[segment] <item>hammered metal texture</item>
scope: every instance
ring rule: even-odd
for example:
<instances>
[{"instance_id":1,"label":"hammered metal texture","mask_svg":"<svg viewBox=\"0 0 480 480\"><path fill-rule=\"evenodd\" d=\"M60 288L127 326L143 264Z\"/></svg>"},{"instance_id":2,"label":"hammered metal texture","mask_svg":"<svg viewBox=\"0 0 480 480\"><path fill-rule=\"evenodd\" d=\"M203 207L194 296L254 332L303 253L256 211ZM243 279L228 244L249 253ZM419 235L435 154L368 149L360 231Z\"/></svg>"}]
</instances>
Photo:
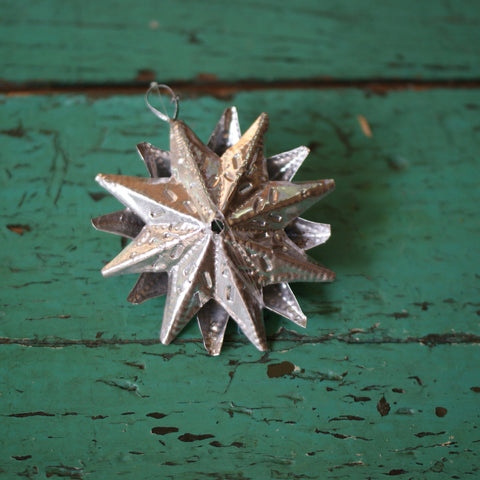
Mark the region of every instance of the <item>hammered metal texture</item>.
<instances>
[{"instance_id":1,"label":"hammered metal texture","mask_svg":"<svg viewBox=\"0 0 480 480\"><path fill-rule=\"evenodd\" d=\"M174 339L193 316L197 315L205 347L210 355L220 354L228 318L232 318L250 341L260 350L267 350L262 308L268 308L305 328L306 318L288 284L295 281L333 281L335 274L307 256L304 251L325 242L330 237L330 226L301 219L299 215L334 188L334 180L291 183L292 178L309 152L308 148L302 147L268 158L263 155L263 138L268 126L268 116L263 112L242 136L235 106L224 111L206 146L201 142L189 127L179 120L170 120L170 153L144 142L136 146L152 178L99 174L95 179L125 206L125 210L101 216L91 220L95 228L133 239L102 271L105 277L129 273L140 273L140 277L128 297L129 302L136 303L167 294L160 336L161 343L168 344Z\"/></svg>"}]
</instances>

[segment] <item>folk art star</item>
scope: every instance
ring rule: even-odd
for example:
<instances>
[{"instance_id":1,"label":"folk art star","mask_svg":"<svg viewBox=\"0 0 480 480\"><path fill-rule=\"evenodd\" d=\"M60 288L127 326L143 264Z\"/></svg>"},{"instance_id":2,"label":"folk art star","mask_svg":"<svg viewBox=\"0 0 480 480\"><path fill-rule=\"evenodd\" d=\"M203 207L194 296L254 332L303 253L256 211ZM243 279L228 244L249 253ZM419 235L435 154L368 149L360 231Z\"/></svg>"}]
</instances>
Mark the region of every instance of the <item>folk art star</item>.
<instances>
[{"instance_id":1,"label":"folk art star","mask_svg":"<svg viewBox=\"0 0 480 480\"><path fill-rule=\"evenodd\" d=\"M306 255L305 251L326 241L330 235L330 226L299 218L300 214L333 189L335 185L333 180L292 183L292 178L310 151L304 146L268 158L264 157L263 138L268 126L268 116L263 112L246 132L241 135L236 108L230 107L225 110L205 146L182 120L170 119L170 151L165 151L146 143L137 144L137 149L147 168L151 178L98 174L96 181L127 207L122 210L95 218L91 221L96 229L133 239L101 272L105 277L133 273L141 273L127 300L136 304L166 294L166 298L160 337L162 343L169 344L196 314L206 350L213 356L220 353L228 319L232 318L250 341L261 351L268 350L262 311L267 308L305 328L307 320L289 286L289 282L310 281L330 282L335 278L335 274Z\"/></svg>"}]
</instances>

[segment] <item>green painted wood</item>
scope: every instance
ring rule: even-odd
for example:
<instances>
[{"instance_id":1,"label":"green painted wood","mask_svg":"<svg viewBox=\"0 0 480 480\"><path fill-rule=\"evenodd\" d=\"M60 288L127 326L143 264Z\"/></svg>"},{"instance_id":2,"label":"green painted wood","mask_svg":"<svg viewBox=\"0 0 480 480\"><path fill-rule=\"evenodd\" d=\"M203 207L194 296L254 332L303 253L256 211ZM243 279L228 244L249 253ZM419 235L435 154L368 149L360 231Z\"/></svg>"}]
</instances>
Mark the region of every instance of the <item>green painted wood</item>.
<instances>
[{"instance_id":1,"label":"green painted wood","mask_svg":"<svg viewBox=\"0 0 480 480\"><path fill-rule=\"evenodd\" d=\"M228 102L208 97L183 100L181 117L205 140L225 107L235 103L244 129L263 111L270 112L271 124L265 146L271 155L305 143L313 149L297 179L335 177L338 189L304 216L332 224L333 236L327 244L312 251L312 255L339 273L335 284L297 284L295 290L310 321L305 331L272 314L266 315L270 352L263 356L230 326L222 355L214 359L205 355L195 322L169 347L157 343L164 300L156 299L139 306L128 305L125 298L136 277L101 278L99 270L121 247L119 238L93 230L89 218L119 208L115 199L104 195L93 179L97 171L145 175L134 145L144 140L167 148L168 129L148 112L140 95L96 98L83 95L1 96L0 210L0 429L0 478L94 478L199 479L404 478L461 478L478 476L479 328L478 177L480 92L463 90L407 91L373 97L355 89L336 91L278 91L237 94ZM367 119L373 137L364 134L357 116Z\"/></svg>"},{"instance_id":2,"label":"green painted wood","mask_svg":"<svg viewBox=\"0 0 480 480\"><path fill-rule=\"evenodd\" d=\"M389 478L474 478L478 475L479 409L478 346L467 345L427 347L420 345L353 345L346 349L340 344L294 346L284 342L275 344L275 350L264 356L248 347L228 348L220 358L207 357L198 345L160 347L135 345L104 348L28 348L16 345L2 347L1 352L9 361L1 363L0 411L2 427L0 462L1 478L17 478L18 474L29 478L62 477L80 479L95 478L196 479L248 479Z\"/></svg>"},{"instance_id":3,"label":"green painted wood","mask_svg":"<svg viewBox=\"0 0 480 480\"><path fill-rule=\"evenodd\" d=\"M207 97L182 102L183 117L205 141L226 105L237 104L244 129L263 110L270 113L271 123L266 142L267 154L275 154L305 143L314 149L298 174L298 180L336 178L338 189L306 214L306 218L333 224L330 242L311 251L314 257L338 273L335 284L293 284L310 322L306 331L273 314L265 315L270 335L282 328L304 335L303 340L341 338L347 341L415 341L430 334L445 335L436 342L450 339L465 340L461 333L479 335L479 270L478 233L479 179L471 173L478 167L480 93L473 91L402 92L380 97L353 91L293 91L240 94L227 103ZM134 147L143 140L168 149L168 128L148 112L140 95L94 99L83 96L3 97L1 169L1 243L0 282L4 293L0 321L0 337L30 340L154 341L158 335L163 309L162 297L136 307L125 300L137 277L129 276L103 279L98 270L121 249L120 238L93 230L89 218L118 209L120 205L93 181L97 172L146 175ZM356 115L361 114L370 122L373 137L364 136ZM194 321L182 338L200 338ZM14 225L25 225L22 236ZM242 341L231 328L232 340ZM288 332L280 332L281 337L293 335Z\"/></svg>"},{"instance_id":4,"label":"green painted wood","mask_svg":"<svg viewBox=\"0 0 480 480\"><path fill-rule=\"evenodd\" d=\"M475 79L479 77L480 35L480 10L476 0L453 2L435 2L366 0L359 2L332 0L305 0L298 2L279 2L272 0L249 2L200 1L196 0L135 1L67 2L61 0L33 1L7 0L0 4L0 76L4 82L15 84L34 81L61 83L91 82L136 83L156 78L165 81L191 80L201 76L226 80L266 80L331 78L354 79L386 78Z\"/></svg>"}]
</instances>

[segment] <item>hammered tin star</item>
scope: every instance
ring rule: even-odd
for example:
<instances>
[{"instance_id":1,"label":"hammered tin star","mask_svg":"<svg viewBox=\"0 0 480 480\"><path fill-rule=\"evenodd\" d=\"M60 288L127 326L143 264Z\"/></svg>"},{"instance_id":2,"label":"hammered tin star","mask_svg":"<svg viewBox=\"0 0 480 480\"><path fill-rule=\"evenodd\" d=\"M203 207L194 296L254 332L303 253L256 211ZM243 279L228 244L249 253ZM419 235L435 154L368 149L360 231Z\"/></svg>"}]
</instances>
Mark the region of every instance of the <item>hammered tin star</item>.
<instances>
[{"instance_id":1,"label":"hammered tin star","mask_svg":"<svg viewBox=\"0 0 480 480\"><path fill-rule=\"evenodd\" d=\"M92 219L94 228L133 239L101 272L106 277L130 273L141 273L127 300L137 304L149 299L166 294L166 298L160 337L162 343L169 344L196 314L206 350L212 355L220 354L228 318L232 318L250 341L262 352L267 349L262 310L266 307L305 328L306 318L289 286L289 281L333 281L335 274L306 255L305 251L326 241L330 235L330 226L298 218L300 214L333 189L335 185L333 180L292 183L292 178L310 151L304 146L268 158L264 157L263 138L268 126L268 116L263 112L247 131L241 136L236 107L229 107L223 114L205 146L182 120L170 120L170 152L161 150L145 142L136 146L152 178L98 174L96 181L125 205L126 209Z\"/></svg>"}]
</instances>

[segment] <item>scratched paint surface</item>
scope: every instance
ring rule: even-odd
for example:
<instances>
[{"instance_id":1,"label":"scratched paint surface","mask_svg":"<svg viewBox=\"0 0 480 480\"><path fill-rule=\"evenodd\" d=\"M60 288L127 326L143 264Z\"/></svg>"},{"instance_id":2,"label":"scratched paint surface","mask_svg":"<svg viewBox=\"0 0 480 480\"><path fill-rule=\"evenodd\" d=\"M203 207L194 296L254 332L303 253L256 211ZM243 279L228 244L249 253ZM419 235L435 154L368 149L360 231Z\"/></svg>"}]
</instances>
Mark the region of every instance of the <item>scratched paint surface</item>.
<instances>
[{"instance_id":1,"label":"scratched paint surface","mask_svg":"<svg viewBox=\"0 0 480 480\"><path fill-rule=\"evenodd\" d=\"M160 78L164 81L201 80L221 79L226 81L337 78L341 79L378 78L476 79L479 75L480 42L479 37L480 10L476 0L434 2L365 0L358 2L347 0L304 0L293 2L263 0L236 2L187 0L103 1L68 2L57 0L32 1L3 0L0 7L0 77L5 83L39 82L90 82L137 83Z\"/></svg>"},{"instance_id":2,"label":"scratched paint surface","mask_svg":"<svg viewBox=\"0 0 480 480\"><path fill-rule=\"evenodd\" d=\"M249 125L260 111L270 112L271 124L265 145L269 155L306 143L312 150L297 179L335 177L338 189L304 216L332 224L333 236L327 244L312 251L313 256L336 271L339 279L332 285L298 284L295 289L310 322L305 331L272 314L265 315L271 352L264 356L250 345L230 326L221 358L206 357L194 321L173 345L166 347L157 343L164 300L157 299L135 307L124 300L136 278L129 276L103 280L98 269L122 247L118 238L92 230L89 218L119 207L115 200L105 195L92 180L97 172L144 175L134 144L144 140L167 148L167 129L146 111L141 96L90 97L79 95L2 97L0 172L1 225L0 410L0 477L9 478L17 474L29 477L110 478L119 473L129 478L234 478L383 478L458 478L478 474L479 337L478 178L472 174L478 166L480 93L473 91L406 91L376 97L355 89L338 91L283 91L239 94L227 101L204 97L182 102L183 119L205 140L226 105L238 105L242 126Z\"/></svg>"},{"instance_id":3,"label":"scratched paint surface","mask_svg":"<svg viewBox=\"0 0 480 480\"><path fill-rule=\"evenodd\" d=\"M447 334L461 340L463 334L478 334L478 206L479 201L478 178L469 174L476 164L480 138L478 118L479 94L467 91L408 92L369 97L359 90L337 92L304 91L241 94L225 102L206 97L182 102L184 118L205 140L225 107L235 103L239 108L242 125L249 125L261 110L269 111L272 123L266 139L267 155L305 144L313 149L298 175L299 180L335 177L338 189L306 214L307 218L332 224L332 237L327 244L312 251L312 255L338 273L338 281L330 285L293 284L310 321L306 331L273 315L266 315L270 334L282 326L308 336L406 340L434 334ZM3 211L1 280L9 295L1 319L1 336L14 338L125 339L156 339L163 308L163 298L134 307L124 300L137 277L131 276L103 279L98 270L122 248L118 237L92 230L89 218L121 206L92 181L97 172L146 175L134 147L143 140L168 148L167 129L146 110L141 96L114 97L97 100L81 96L3 98L1 170ZM357 120L358 113L368 118L374 136L365 136ZM196 325L184 332L186 337L198 336ZM21 232L14 225L26 226Z\"/></svg>"},{"instance_id":4,"label":"scratched paint surface","mask_svg":"<svg viewBox=\"0 0 480 480\"><path fill-rule=\"evenodd\" d=\"M18 474L34 477L105 478L121 475L127 478L244 479L273 478L382 478L387 475L407 478L450 478L478 475L478 430L480 386L476 364L478 345L352 345L279 342L269 354L262 354L245 345L226 349L220 358L209 358L199 344L189 343L166 347L135 345L94 348L75 346L60 348L28 347L16 345L2 346L9 363L2 362L2 452L0 465L6 479ZM445 369L436 367L439 363L449 366Z\"/></svg>"}]
</instances>

